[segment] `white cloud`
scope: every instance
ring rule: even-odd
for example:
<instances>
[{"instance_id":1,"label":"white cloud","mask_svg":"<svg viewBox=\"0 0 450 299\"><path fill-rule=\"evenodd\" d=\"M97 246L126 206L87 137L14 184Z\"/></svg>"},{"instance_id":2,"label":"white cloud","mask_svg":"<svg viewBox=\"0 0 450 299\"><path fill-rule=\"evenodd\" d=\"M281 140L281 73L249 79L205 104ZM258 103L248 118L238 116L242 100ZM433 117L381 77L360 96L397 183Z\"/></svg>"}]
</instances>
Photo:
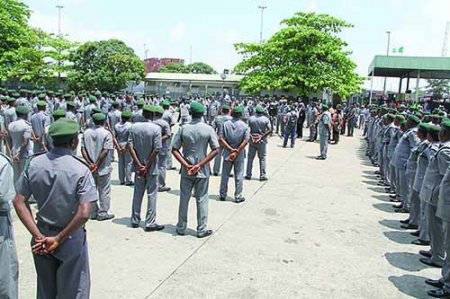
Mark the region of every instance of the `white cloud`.
<instances>
[{"instance_id":1,"label":"white cloud","mask_svg":"<svg viewBox=\"0 0 450 299\"><path fill-rule=\"evenodd\" d=\"M185 36L187 31L187 27L185 23L181 22L178 22L171 28L170 33L170 40L173 42L178 42L182 40Z\"/></svg>"}]
</instances>

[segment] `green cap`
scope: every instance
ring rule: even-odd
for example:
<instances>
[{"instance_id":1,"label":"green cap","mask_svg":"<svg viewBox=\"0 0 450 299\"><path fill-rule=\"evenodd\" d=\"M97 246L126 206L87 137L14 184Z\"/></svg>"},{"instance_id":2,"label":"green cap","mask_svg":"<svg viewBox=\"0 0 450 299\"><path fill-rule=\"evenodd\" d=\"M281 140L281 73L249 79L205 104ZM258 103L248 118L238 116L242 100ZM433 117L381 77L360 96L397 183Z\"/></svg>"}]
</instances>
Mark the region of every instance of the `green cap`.
<instances>
[{"instance_id":1,"label":"green cap","mask_svg":"<svg viewBox=\"0 0 450 299\"><path fill-rule=\"evenodd\" d=\"M259 113L264 113L265 112L264 108L260 105L257 105L256 108L256 112Z\"/></svg>"},{"instance_id":2,"label":"green cap","mask_svg":"<svg viewBox=\"0 0 450 299\"><path fill-rule=\"evenodd\" d=\"M446 119L442 121L441 124L441 128L445 129L446 130L450 130L450 119Z\"/></svg>"},{"instance_id":3,"label":"green cap","mask_svg":"<svg viewBox=\"0 0 450 299\"><path fill-rule=\"evenodd\" d=\"M144 106L145 104L144 100L138 100L136 104L139 106Z\"/></svg>"},{"instance_id":4,"label":"green cap","mask_svg":"<svg viewBox=\"0 0 450 299\"><path fill-rule=\"evenodd\" d=\"M385 115L385 118L390 121L394 120L395 116L392 114L389 113Z\"/></svg>"},{"instance_id":5,"label":"green cap","mask_svg":"<svg viewBox=\"0 0 450 299\"><path fill-rule=\"evenodd\" d=\"M38 106L36 107L46 107L47 103L44 101L38 101L36 105Z\"/></svg>"},{"instance_id":6,"label":"green cap","mask_svg":"<svg viewBox=\"0 0 450 299\"><path fill-rule=\"evenodd\" d=\"M29 113L31 111L27 108L29 107L24 106L20 106L16 108L16 114L21 115L25 115Z\"/></svg>"},{"instance_id":7,"label":"green cap","mask_svg":"<svg viewBox=\"0 0 450 299\"><path fill-rule=\"evenodd\" d=\"M120 103L118 101L114 101L112 104L112 107L119 107Z\"/></svg>"},{"instance_id":8,"label":"green cap","mask_svg":"<svg viewBox=\"0 0 450 299\"><path fill-rule=\"evenodd\" d=\"M57 121L50 125L48 133L54 139L60 139L66 137L70 137L75 135L78 134L79 130L79 125L76 121L67 119L61 119Z\"/></svg>"},{"instance_id":9,"label":"green cap","mask_svg":"<svg viewBox=\"0 0 450 299\"><path fill-rule=\"evenodd\" d=\"M194 103L193 101L190 107L191 112L194 113L198 114L203 113L205 112L205 108L204 105L198 102L194 101Z\"/></svg>"},{"instance_id":10,"label":"green cap","mask_svg":"<svg viewBox=\"0 0 450 299\"><path fill-rule=\"evenodd\" d=\"M42 93L38 95L38 99L40 99L41 100L46 98L46 95Z\"/></svg>"},{"instance_id":11,"label":"green cap","mask_svg":"<svg viewBox=\"0 0 450 299\"><path fill-rule=\"evenodd\" d=\"M405 121L406 120L404 116L400 114L399 114L395 116L395 119L399 121L400 122Z\"/></svg>"},{"instance_id":12,"label":"green cap","mask_svg":"<svg viewBox=\"0 0 450 299\"><path fill-rule=\"evenodd\" d=\"M433 134L438 134L441 128L438 126L434 125L430 125L430 127L428 129L428 133Z\"/></svg>"},{"instance_id":13,"label":"green cap","mask_svg":"<svg viewBox=\"0 0 450 299\"><path fill-rule=\"evenodd\" d=\"M96 107L92 109L92 114L99 113L103 113L103 111L99 108Z\"/></svg>"},{"instance_id":14,"label":"green cap","mask_svg":"<svg viewBox=\"0 0 450 299\"><path fill-rule=\"evenodd\" d=\"M244 111L243 107L239 106L234 106L233 109L233 113L238 113L242 114Z\"/></svg>"},{"instance_id":15,"label":"green cap","mask_svg":"<svg viewBox=\"0 0 450 299\"><path fill-rule=\"evenodd\" d=\"M144 111L153 113L154 112L155 112L154 106L152 105L144 105L143 110Z\"/></svg>"},{"instance_id":16,"label":"green cap","mask_svg":"<svg viewBox=\"0 0 450 299\"><path fill-rule=\"evenodd\" d=\"M12 94L12 97L17 98L21 97L20 96L20 94L16 92Z\"/></svg>"},{"instance_id":17,"label":"green cap","mask_svg":"<svg viewBox=\"0 0 450 299\"><path fill-rule=\"evenodd\" d=\"M64 98L68 98L72 97L72 94L68 93L66 93L65 95L64 93Z\"/></svg>"},{"instance_id":18,"label":"green cap","mask_svg":"<svg viewBox=\"0 0 450 299\"><path fill-rule=\"evenodd\" d=\"M164 112L164 110L162 106L155 106L155 113L161 114L161 116Z\"/></svg>"},{"instance_id":19,"label":"green cap","mask_svg":"<svg viewBox=\"0 0 450 299\"><path fill-rule=\"evenodd\" d=\"M131 118L132 114L133 113L129 110L126 110L121 113L122 118Z\"/></svg>"},{"instance_id":20,"label":"green cap","mask_svg":"<svg viewBox=\"0 0 450 299\"><path fill-rule=\"evenodd\" d=\"M418 129L423 132L428 133L429 129L431 126L431 124L423 122L423 123L420 124Z\"/></svg>"},{"instance_id":21,"label":"green cap","mask_svg":"<svg viewBox=\"0 0 450 299\"><path fill-rule=\"evenodd\" d=\"M65 117L66 115L66 111L62 109L58 109L58 110L53 111L52 116L55 117Z\"/></svg>"},{"instance_id":22,"label":"green cap","mask_svg":"<svg viewBox=\"0 0 450 299\"><path fill-rule=\"evenodd\" d=\"M327 104L322 104L321 108L324 110L328 110L329 108Z\"/></svg>"},{"instance_id":23,"label":"green cap","mask_svg":"<svg viewBox=\"0 0 450 299\"><path fill-rule=\"evenodd\" d=\"M162 106L170 106L171 103L170 100L165 100L162 102Z\"/></svg>"},{"instance_id":24,"label":"green cap","mask_svg":"<svg viewBox=\"0 0 450 299\"><path fill-rule=\"evenodd\" d=\"M106 115L103 113L95 113L92 117L94 121L102 121L106 120Z\"/></svg>"},{"instance_id":25,"label":"green cap","mask_svg":"<svg viewBox=\"0 0 450 299\"><path fill-rule=\"evenodd\" d=\"M89 97L89 101L92 103L96 101L98 99L94 96L92 95L90 96Z\"/></svg>"},{"instance_id":26,"label":"green cap","mask_svg":"<svg viewBox=\"0 0 450 299\"><path fill-rule=\"evenodd\" d=\"M400 126L406 126L407 124L406 120L402 120L401 122L400 120Z\"/></svg>"},{"instance_id":27,"label":"green cap","mask_svg":"<svg viewBox=\"0 0 450 299\"><path fill-rule=\"evenodd\" d=\"M230 110L230 106L228 105L223 105L222 108L223 111L229 111Z\"/></svg>"},{"instance_id":28,"label":"green cap","mask_svg":"<svg viewBox=\"0 0 450 299\"><path fill-rule=\"evenodd\" d=\"M12 103L16 101L16 98L12 97L8 97L7 100L8 103Z\"/></svg>"},{"instance_id":29,"label":"green cap","mask_svg":"<svg viewBox=\"0 0 450 299\"><path fill-rule=\"evenodd\" d=\"M420 118L415 115L410 115L408 118L408 120L416 124L419 124L421 122Z\"/></svg>"},{"instance_id":30,"label":"green cap","mask_svg":"<svg viewBox=\"0 0 450 299\"><path fill-rule=\"evenodd\" d=\"M102 96L102 93L101 92L97 90L98 91L95 91L94 95L97 96Z\"/></svg>"},{"instance_id":31,"label":"green cap","mask_svg":"<svg viewBox=\"0 0 450 299\"><path fill-rule=\"evenodd\" d=\"M68 107L71 107L76 108L76 103L72 101L68 101L67 104Z\"/></svg>"}]
</instances>

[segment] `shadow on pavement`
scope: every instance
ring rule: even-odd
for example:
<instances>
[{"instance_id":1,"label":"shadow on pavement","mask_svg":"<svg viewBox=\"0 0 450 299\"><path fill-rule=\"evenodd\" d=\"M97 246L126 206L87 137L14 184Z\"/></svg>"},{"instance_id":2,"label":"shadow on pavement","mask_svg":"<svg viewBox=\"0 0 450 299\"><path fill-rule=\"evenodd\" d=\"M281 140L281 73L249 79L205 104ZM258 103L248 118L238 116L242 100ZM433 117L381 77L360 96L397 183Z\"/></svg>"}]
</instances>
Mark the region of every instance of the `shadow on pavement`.
<instances>
[{"instance_id":1,"label":"shadow on pavement","mask_svg":"<svg viewBox=\"0 0 450 299\"><path fill-rule=\"evenodd\" d=\"M368 187L368 189L378 193L383 193L385 192L384 187L378 186L374 187Z\"/></svg>"},{"instance_id":2,"label":"shadow on pavement","mask_svg":"<svg viewBox=\"0 0 450 299\"><path fill-rule=\"evenodd\" d=\"M387 279L401 292L405 294L414 298L429 298L426 293L427 289L426 285L423 280L428 279L425 277L406 274L401 276L391 276Z\"/></svg>"},{"instance_id":3,"label":"shadow on pavement","mask_svg":"<svg viewBox=\"0 0 450 299\"><path fill-rule=\"evenodd\" d=\"M389 220L385 219L380 221L379 220L379 225L380 224L386 227L397 230L403 230L400 227L401 223L397 220Z\"/></svg>"},{"instance_id":4,"label":"shadow on pavement","mask_svg":"<svg viewBox=\"0 0 450 299\"><path fill-rule=\"evenodd\" d=\"M379 203L377 204L373 204L374 207L379 210L386 212L393 213L394 211L394 207L393 209L392 204L384 203Z\"/></svg>"},{"instance_id":5,"label":"shadow on pavement","mask_svg":"<svg viewBox=\"0 0 450 299\"><path fill-rule=\"evenodd\" d=\"M178 196L180 195L180 190L174 189L171 190L167 192L167 193Z\"/></svg>"},{"instance_id":6,"label":"shadow on pavement","mask_svg":"<svg viewBox=\"0 0 450 299\"><path fill-rule=\"evenodd\" d=\"M411 244L412 241L416 239L416 238L410 235L409 231L388 231L390 232L385 232L383 233L386 237L395 242L401 244Z\"/></svg>"},{"instance_id":7,"label":"shadow on pavement","mask_svg":"<svg viewBox=\"0 0 450 299\"><path fill-rule=\"evenodd\" d=\"M395 267L406 271L410 271L415 272L420 271L429 267L419 261L420 256L421 255L408 252L393 252L391 253L387 253L386 252L385 257L390 264Z\"/></svg>"},{"instance_id":8,"label":"shadow on pavement","mask_svg":"<svg viewBox=\"0 0 450 299\"><path fill-rule=\"evenodd\" d=\"M164 230L160 231L160 233L164 233L173 235L174 236L178 236L177 232L176 231L176 225L168 224L163 225L165 226ZM188 228L187 228L185 232L185 236L197 236L197 234L195 230ZM184 236L179 236L182 237Z\"/></svg>"},{"instance_id":9,"label":"shadow on pavement","mask_svg":"<svg viewBox=\"0 0 450 299\"><path fill-rule=\"evenodd\" d=\"M369 185L376 186L377 186L378 183L374 180L370 181L364 180L362 182Z\"/></svg>"},{"instance_id":10,"label":"shadow on pavement","mask_svg":"<svg viewBox=\"0 0 450 299\"><path fill-rule=\"evenodd\" d=\"M131 228L131 226L130 217L123 217L121 218L116 218L112 219L112 221L114 224L123 225Z\"/></svg>"},{"instance_id":11,"label":"shadow on pavement","mask_svg":"<svg viewBox=\"0 0 450 299\"><path fill-rule=\"evenodd\" d=\"M388 194L384 194L386 195L372 195L371 197L378 200L388 203L390 203L391 202L389 197Z\"/></svg>"}]
</instances>

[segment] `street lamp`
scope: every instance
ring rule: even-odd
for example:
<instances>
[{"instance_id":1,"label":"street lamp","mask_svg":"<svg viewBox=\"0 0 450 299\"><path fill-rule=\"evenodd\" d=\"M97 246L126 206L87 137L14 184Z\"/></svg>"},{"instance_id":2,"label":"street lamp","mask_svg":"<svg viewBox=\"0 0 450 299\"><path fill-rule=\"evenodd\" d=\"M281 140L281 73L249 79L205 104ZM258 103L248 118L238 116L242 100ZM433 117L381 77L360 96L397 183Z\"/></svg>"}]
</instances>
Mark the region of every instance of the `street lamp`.
<instances>
[{"instance_id":1,"label":"street lamp","mask_svg":"<svg viewBox=\"0 0 450 299\"><path fill-rule=\"evenodd\" d=\"M63 8L63 6L61 5L57 5L56 7L58 10L58 35L61 36L61 11Z\"/></svg>"},{"instance_id":2,"label":"street lamp","mask_svg":"<svg viewBox=\"0 0 450 299\"><path fill-rule=\"evenodd\" d=\"M259 8L258 9L262 10L261 11L261 17L260 34L260 43L264 42L263 41L263 26L264 10L268 7L266 6L261 5L257 7Z\"/></svg>"},{"instance_id":3,"label":"street lamp","mask_svg":"<svg viewBox=\"0 0 450 299\"><path fill-rule=\"evenodd\" d=\"M387 47L387 52L386 56L388 57L389 56L390 44L391 31L386 31L387 36L388 34ZM387 77L385 77L384 80L383 94L386 95L386 89Z\"/></svg>"}]
</instances>

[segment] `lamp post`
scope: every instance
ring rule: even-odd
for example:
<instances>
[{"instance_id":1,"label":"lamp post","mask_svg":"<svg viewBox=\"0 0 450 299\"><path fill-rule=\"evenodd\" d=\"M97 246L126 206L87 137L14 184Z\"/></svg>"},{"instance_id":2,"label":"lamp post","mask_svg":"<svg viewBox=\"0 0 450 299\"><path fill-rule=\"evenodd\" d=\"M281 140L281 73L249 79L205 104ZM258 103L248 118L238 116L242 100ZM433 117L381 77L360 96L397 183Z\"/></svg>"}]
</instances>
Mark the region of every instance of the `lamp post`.
<instances>
[{"instance_id":1,"label":"lamp post","mask_svg":"<svg viewBox=\"0 0 450 299\"><path fill-rule=\"evenodd\" d=\"M262 10L261 11L261 15L260 32L260 43L264 42L263 41L263 24L264 14L264 10L268 7L266 6L261 5L257 7L259 8L258 9Z\"/></svg>"},{"instance_id":2,"label":"lamp post","mask_svg":"<svg viewBox=\"0 0 450 299\"><path fill-rule=\"evenodd\" d=\"M387 48L387 52L386 56L388 57L389 56L390 42L391 31L386 31L387 36L388 34ZM386 95L386 91L387 77L385 77L384 80L383 94Z\"/></svg>"},{"instance_id":3,"label":"lamp post","mask_svg":"<svg viewBox=\"0 0 450 299\"><path fill-rule=\"evenodd\" d=\"M61 5L57 5L56 7L58 10L58 35L61 36L61 11L63 8L63 6Z\"/></svg>"}]
</instances>

